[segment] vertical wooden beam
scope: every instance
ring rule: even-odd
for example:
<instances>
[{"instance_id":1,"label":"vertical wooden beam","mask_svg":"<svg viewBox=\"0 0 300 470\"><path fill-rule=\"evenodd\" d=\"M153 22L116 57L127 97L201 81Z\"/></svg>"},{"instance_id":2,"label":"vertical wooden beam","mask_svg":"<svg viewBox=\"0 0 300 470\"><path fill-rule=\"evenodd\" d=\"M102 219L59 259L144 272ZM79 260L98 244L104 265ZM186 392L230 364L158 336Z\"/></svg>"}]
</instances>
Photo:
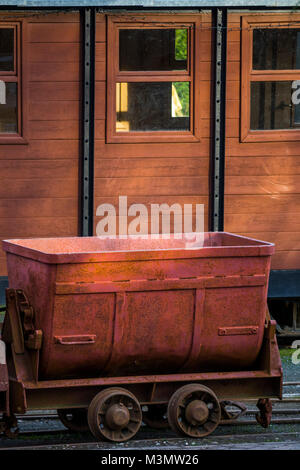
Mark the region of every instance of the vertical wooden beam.
<instances>
[{"instance_id":1,"label":"vertical wooden beam","mask_svg":"<svg viewBox=\"0 0 300 470\"><path fill-rule=\"evenodd\" d=\"M213 128L211 158L211 166L212 170L211 175L210 212L210 231L224 231L224 178L225 156L225 122L226 116L225 112L226 106L226 63L227 29L227 8L215 8L213 11L214 51L214 71L213 94Z\"/></svg>"},{"instance_id":2,"label":"vertical wooden beam","mask_svg":"<svg viewBox=\"0 0 300 470\"><path fill-rule=\"evenodd\" d=\"M82 155L81 178L81 236L93 236L94 188L94 101L95 79L95 10L91 8L85 8L81 10L82 44L82 85L82 133L81 137L82 141Z\"/></svg>"}]
</instances>

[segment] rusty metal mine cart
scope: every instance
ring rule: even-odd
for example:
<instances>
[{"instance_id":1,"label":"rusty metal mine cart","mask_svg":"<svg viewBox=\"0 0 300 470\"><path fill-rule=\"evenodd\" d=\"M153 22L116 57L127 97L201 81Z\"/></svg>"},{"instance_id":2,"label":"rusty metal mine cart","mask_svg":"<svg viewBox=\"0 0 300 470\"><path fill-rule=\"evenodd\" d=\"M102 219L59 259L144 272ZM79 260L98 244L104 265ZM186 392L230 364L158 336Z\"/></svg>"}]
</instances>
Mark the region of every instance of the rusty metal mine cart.
<instances>
[{"instance_id":1,"label":"rusty metal mine cart","mask_svg":"<svg viewBox=\"0 0 300 470\"><path fill-rule=\"evenodd\" d=\"M188 242L184 239L104 239L89 237L7 240L2 243L7 255L9 286L6 292L7 310L3 326L0 352L0 430L9 436L16 425L15 415L36 409L57 409L61 420L71 429L89 429L96 438L119 442L133 438L143 421L154 428L168 425L179 434L196 438L211 434L221 421L234 418L245 409L240 402L257 399L260 412L256 419L265 427L270 421L270 399L282 396L282 368L275 333L275 323L268 315L266 303L271 256L274 251L273 244L223 232L204 233L204 241ZM236 412L229 411L228 405L238 407Z\"/></svg>"}]
</instances>

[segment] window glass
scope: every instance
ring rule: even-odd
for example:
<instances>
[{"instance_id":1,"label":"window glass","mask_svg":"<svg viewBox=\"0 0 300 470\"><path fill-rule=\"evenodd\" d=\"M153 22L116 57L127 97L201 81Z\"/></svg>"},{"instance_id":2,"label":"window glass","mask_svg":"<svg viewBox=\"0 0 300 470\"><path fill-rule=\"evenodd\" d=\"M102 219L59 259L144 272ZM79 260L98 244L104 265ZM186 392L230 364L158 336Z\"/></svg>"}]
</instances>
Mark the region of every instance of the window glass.
<instances>
[{"instance_id":1,"label":"window glass","mask_svg":"<svg viewBox=\"0 0 300 470\"><path fill-rule=\"evenodd\" d=\"M190 87L189 82L136 82L126 83L116 83L116 105L117 117L116 132L149 131L156 131L189 130L190 126Z\"/></svg>"},{"instance_id":2,"label":"window glass","mask_svg":"<svg viewBox=\"0 0 300 470\"><path fill-rule=\"evenodd\" d=\"M188 29L121 29L119 32L119 71L162 71L187 70Z\"/></svg>"},{"instance_id":3,"label":"window glass","mask_svg":"<svg viewBox=\"0 0 300 470\"><path fill-rule=\"evenodd\" d=\"M14 71L14 29L10 28L0 28L0 71Z\"/></svg>"},{"instance_id":4,"label":"window glass","mask_svg":"<svg viewBox=\"0 0 300 470\"><path fill-rule=\"evenodd\" d=\"M254 29L253 34L253 70L271 70L288 69L286 70L300 69L300 29L296 29L292 28L288 29L264 29Z\"/></svg>"},{"instance_id":5,"label":"window glass","mask_svg":"<svg viewBox=\"0 0 300 470\"><path fill-rule=\"evenodd\" d=\"M6 94L6 104L0 104L0 133L15 133L18 131L17 120L17 84L13 82L5 82Z\"/></svg>"},{"instance_id":6,"label":"window glass","mask_svg":"<svg viewBox=\"0 0 300 470\"><path fill-rule=\"evenodd\" d=\"M295 128L300 126L300 104L292 104L292 95L294 91L291 81L256 81L251 83L251 129L255 130L290 129Z\"/></svg>"}]
</instances>

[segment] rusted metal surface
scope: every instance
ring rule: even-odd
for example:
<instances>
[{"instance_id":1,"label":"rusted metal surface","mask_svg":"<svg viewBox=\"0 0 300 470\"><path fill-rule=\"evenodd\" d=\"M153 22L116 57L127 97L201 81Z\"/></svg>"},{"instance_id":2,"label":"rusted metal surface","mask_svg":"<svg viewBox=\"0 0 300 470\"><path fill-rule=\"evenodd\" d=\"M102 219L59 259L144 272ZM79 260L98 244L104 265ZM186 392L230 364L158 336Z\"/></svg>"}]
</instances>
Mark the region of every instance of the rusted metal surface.
<instances>
[{"instance_id":1,"label":"rusted metal surface","mask_svg":"<svg viewBox=\"0 0 300 470\"><path fill-rule=\"evenodd\" d=\"M96 438L118 442L123 442L133 437L138 431L142 422L142 412L139 402L133 394L122 388L111 388L101 392L95 396L90 405L88 411L88 420L90 428Z\"/></svg>"},{"instance_id":2,"label":"rusted metal surface","mask_svg":"<svg viewBox=\"0 0 300 470\"><path fill-rule=\"evenodd\" d=\"M35 329L43 331L44 338L40 356L39 379L76 378L89 377L173 373L201 370L240 370L250 367L258 357L263 338L268 275L273 245L225 233L209 233L205 235L204 247L189 246L184 239L158 240L136 240L128 239L102 240L96 237L18 240L3 242L7 255L10 288L22 289L28 297L35 312ZM219 329L226 333L218 334Z\"/></svg>"},{"instance_id":3,"label":"rusted metal surface","mask_svg":"<svg viewBox=\"0 0 300 470\"><path fill-rule=\"evenodd\" d=\"M178 431L197 438L213 431L221 416L221 404L225 400L239 400L282 397L282 370L273 322L266 313L266 299L271 255L275 249L272 244L224 233L207 233L202 246L187 244L182 240L102 240L97 237L6 241L3 246L7 253L10 287L7 291L8 307L3 334L10 351L8 363L11 413L22 413L29 409L57 409L69 426L86 425L81 415L89 408L89 426L96 437L118 441L126 440L134 435L140 424L139 405L161 407L162 412L153 418L160 424L166 425L165 410L169 403L169 420ZM184 418L188 424L183 430L177 414L179 403L183 400L186 404ZM99 424L98 412L106 414L105 427ZM131 410L135 410L136 426L132 423ZM181 396L186 389L193 399ZM211 423L211 416L211 409L216 410Z\"/></svg>"},{"instance_id":4,"label":"rusted metal surface","mask_svg":"<svg viewBox=\"0 0 300 470\"><path fill-rule=\"evenodd\" d=\"M272 416L272 403L270 399L266 398L262 398L258 400L257 404L258 410L259 408L259 413L256 414L256 419L259 424L263 427L266 428L270 425Z\"/></svg>"},{"instance_id":5,"label":"rusted metal surface","mask_svg":"<svg viewBox=\"0 0 300 470\"><path fill-rule=\"evenodd\" d=\"M233 421L237 419L245 414L247 410L247 407L242 403L234 401L228 400L224 400L220 402L222 416L222 420L231 421ZM228 407L237 409L235 411L231 411L226 408Z\"/></svg>"},{"instance_id":6,"label":"rusted metal surface","mask_svg":"<svg viewBox=\"0 0 300 470\"><path fill-rule=\"evenodd\" d=\"M168 418L171 428L180 435L184 435L197 438L206 436L210 434L215 430L219 423L221 418L221 409L219 401L217 397L211 389L199 384L189 384L180 388L174 393L169 402L168 409Z\"/></svg>"}]
</instances>

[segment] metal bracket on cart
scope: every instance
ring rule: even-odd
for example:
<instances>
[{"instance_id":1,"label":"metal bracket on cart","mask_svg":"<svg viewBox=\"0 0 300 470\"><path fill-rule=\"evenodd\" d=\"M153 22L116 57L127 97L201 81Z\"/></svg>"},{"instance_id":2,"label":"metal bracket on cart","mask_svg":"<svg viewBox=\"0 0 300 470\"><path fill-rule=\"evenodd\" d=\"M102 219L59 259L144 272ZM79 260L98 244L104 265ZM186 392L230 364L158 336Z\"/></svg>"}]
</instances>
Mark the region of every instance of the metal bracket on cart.
<instances>
[{"instance_id":1,"label":"metal bracket on cart","mask_svg":"<svg viewBox=\"0 0 300 470\"><path fill-rule=\"evenodd\" d=\"M10 414L12 415L8 415L4 413L2 418L0 421L0 434L4 433L6 437L11 438L15 438L17 437L19 433L19 429L17 424L17 420L15 416L16 415Z\"/></svg>"},{"instance_id":2,"label":"metal bracket on cart","mask_svg":"<svg viewBox=\"0 0 300 470\"><path fill-rule=\"evenodd\" d=\"M220 402L221 410L221 423L225 421L226 423L237 420L239 418L245 414L247 410L247 408L243 403L234 401L226 400L224 400ZM234 408L236 408L238 411L229 410L225 407Z\"/></svg>"},{"instance_id":3,"label":"metal bracket on cart","mask_svg":"<svg viewBox=\"0 0 300 470\"><path fill-rule=\"evenodd\" d=\"M272 416L272 403L270 399L268 398L262 398L260 399L259 399L256 406L260 410L256 415L256 420L262 427L267 428L270 424Z\"/></svg>"}]
</instances>

